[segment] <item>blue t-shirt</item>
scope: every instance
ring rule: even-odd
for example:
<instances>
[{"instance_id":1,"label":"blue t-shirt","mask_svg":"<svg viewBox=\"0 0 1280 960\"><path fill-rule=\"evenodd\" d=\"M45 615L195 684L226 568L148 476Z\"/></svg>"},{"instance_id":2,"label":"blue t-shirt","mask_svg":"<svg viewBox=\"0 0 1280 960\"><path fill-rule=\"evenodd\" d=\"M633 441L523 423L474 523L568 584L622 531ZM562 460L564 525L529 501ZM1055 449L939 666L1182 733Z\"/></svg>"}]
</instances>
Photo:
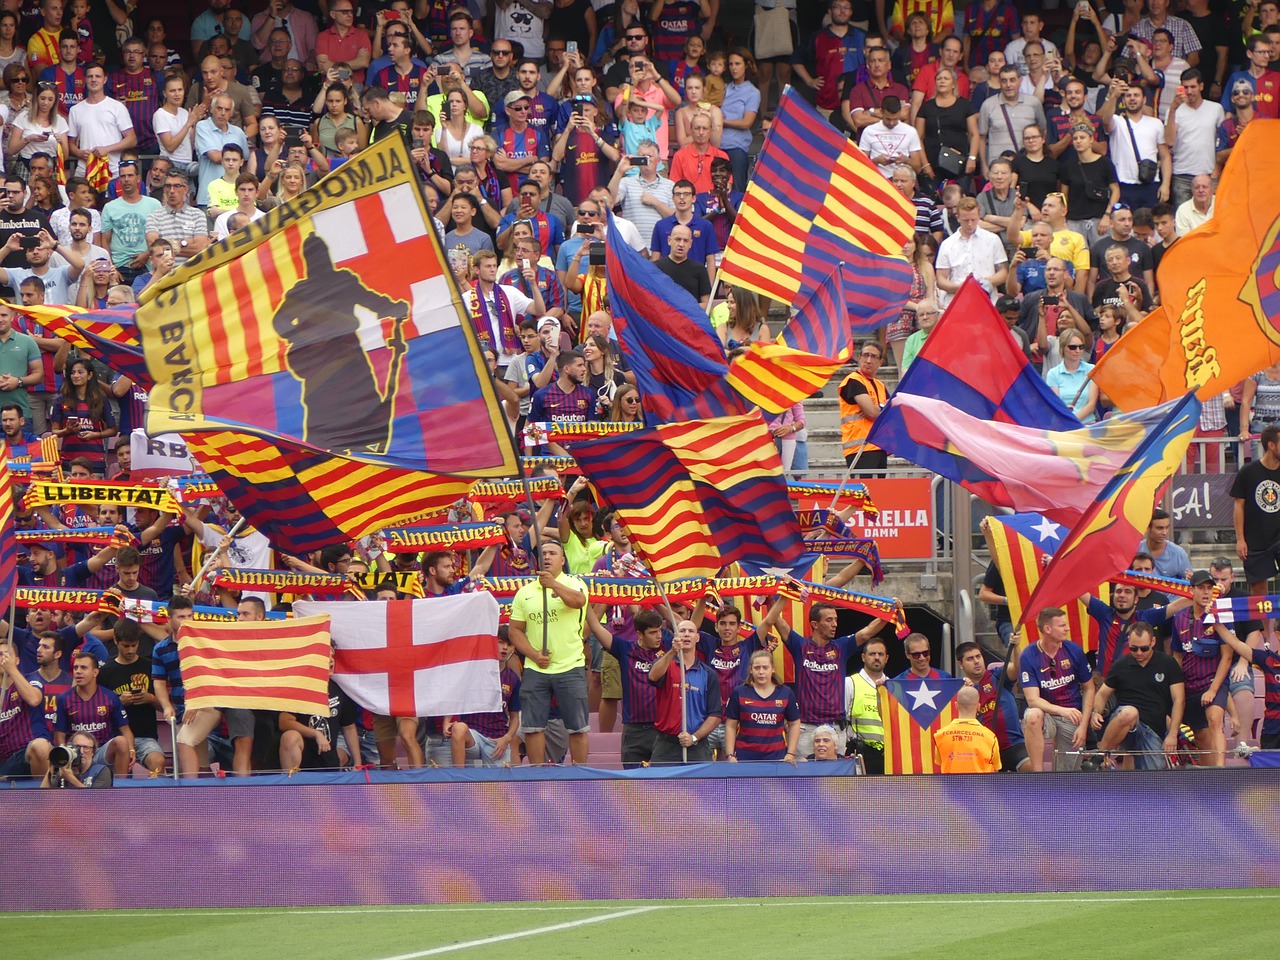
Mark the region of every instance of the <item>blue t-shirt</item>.
<instances>
[{"instance_id":1,"label":"blue t-shirt","mask_svg":"<svg viewBox=\"0 0 1280 960\"><path fill-rule=\"evenodd\" d=\"M716 240L714 227L706 220L695 215L688 224L693 234L693 240L688 256L690 260L699 263L705 263L707 257L712 256L719 252L720 248ZM657 221L654 227L650 248L651 252L665 258L670 252L668 239L672 230L677 224L676 215Z\"/></svg>"}]
</instances>

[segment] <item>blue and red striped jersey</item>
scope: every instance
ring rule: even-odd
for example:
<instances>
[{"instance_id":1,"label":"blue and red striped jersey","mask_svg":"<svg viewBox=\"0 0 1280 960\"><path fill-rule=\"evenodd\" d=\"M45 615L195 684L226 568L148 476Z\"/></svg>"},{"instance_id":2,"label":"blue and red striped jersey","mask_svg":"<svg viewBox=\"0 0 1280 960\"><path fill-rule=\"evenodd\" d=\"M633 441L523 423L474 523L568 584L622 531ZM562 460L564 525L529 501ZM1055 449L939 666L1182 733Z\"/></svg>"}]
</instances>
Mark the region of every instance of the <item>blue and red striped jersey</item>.
<instances>
[{"instance_id":1,"label":"blue and red striped jersey","mask_svg":"<svg viewBox=\"0 0 1280 960\"><path fill-rule=\"evenodd\" d=\"M128 726L128 717L120 700L114 691L98 686L91 697L85 698L74 687L57 697L57 715L54 729L69 736L75 733L89 733L99 746L106 744L124 728Z\"/></svg>"},{"instance_id":2,"label":"blue and red striped jersey","mask_svg":"<svg viewBox=\"0 0 1280 960\"><path fill-rule=\"evenodd\" d=\"M0 764L14 754L25 750L32 740L39 738L51 738L41 706L31 707L22 698L15 683L11 684L0 699Z\"/></svg>"},{"instance_id":3,"label":"blue and red striped jersey","mask_svg":"<svg viewBox=\"0 0 1280 960\"><path fill-rule=\"evenodd\" d=\"M1265 712L1262 733L1270 735L1280 734L1280 655L1264 649L1255 649L1252 653L1252 662L1263 670L1265 685Z\"/></svg>"},{"instance_id":4,"label":"blue and red striped jersey","mask_svg":"<svg viewBox=\"0 0 1280 960\"><path fill-rule=\"evenodd\" d=\"M832 723L843 715L845 666L849 657L857 648L857 635L846 635L822 645L791 630L784 643L795 663L796 691L799 699L801 721L808 724Z\"/></svg>"},{"instance_id":5,"label":"blue and red striped jersey","mask_svg":"<svg viewBox=\"0 0 1280 960\"><path fill-rule=\"evenodd\" d=\"M725 711L725 719L738 721L738 732L735 744L735 753L739 761L752 760L782 760L786 753L786 726L800 717L799 706L794 692L785 685L778 685L769 697L761 697L751 685L743 685L735 690L728 699Z\"/></svg>"},{"instance_id":6,"label":"blue and red striped jersey","mask_svg":"<svg viewBox=\"0 0 1280 960\"><path fill-rule=\"evenodd\" d=\"M722 698L721 709L726 706L731 693L745 682L747 665L752 654L759 645L758 635L753 631L750 637L740 639L729 645L722 645L719 636L701 632L699 636L698 652L716 673L721 685Z\"/></svg>"},{"instance_id":7,"label":"blue and red striped jersey","mask_svg":"<svg viewBox=\"0 0 1280 960\"><path fill-rule=\"evenodd\" d=\"M52 730L56 722L57 714L57 698L72 688L72 678L69 672L62 670L54 680L47 680L36 671L32 672L25 677L31 684L41 691L44 697L43 712L47 726Z\"/></svg>"},{"instance_id":8,"label":"blue and red striped jersey","mask_svg":"<svg viewBox=\"0 0 1280 960\"><path fill-rule=\"evenodd\" d=\"M458 718L473 730L492 740L497 740L506 734L509 726L510 713L520 711L520 677L508 666L501 671L500 679L504 709L488 713L463 715Z\"/></svg>"},{"instance_id":9,"label":"blue and red striped jersey","mask_svg":"<svg viewBox=\"0 0 1280 960\"><path fill-rule=\"evenodd\" d=\"M661 650L644 648L637 643L615 636L608 652L619 661L622 675L622 723L654 723L657 718L657 700L655 688L649 683L648 676L651 667L661 654Z\"/></svg>"},{"instance_id":10,"label":"blue and red striped jersey","mask_svg":"<svg viewBox=\"0 0 1280 960\"><path fill-rule=\"evenodd\" d=\"M1091 681L1092 675L1083 647L1072 641L1065 641L1055 655L1051 657L1037 644L1030 645L1023 652L1020 659L1021 684L1024 688L1037 687L1042 698L1052 705L1080 710L1083 705L1082 689L1084 683Z\"/></svg>"},{"instance_id":11,"label":"blue and red striped jersey","mask_svg":"<svg viewBox=\"0 0 1280 960\"><path fill-rule=\"evenodd\" d=\"M997 692L997 686L1000 680L1003 664L992 665L984 674L982 681L978 686L980 698L978 720L995 734L1001 749L1022 743L1024 739L1018 714L1017 705L1012 693L1012 677L1007 679L1004 688ZM998 694L1001 723L995 723L995 711Z\"/></svg>"}]
</instances>

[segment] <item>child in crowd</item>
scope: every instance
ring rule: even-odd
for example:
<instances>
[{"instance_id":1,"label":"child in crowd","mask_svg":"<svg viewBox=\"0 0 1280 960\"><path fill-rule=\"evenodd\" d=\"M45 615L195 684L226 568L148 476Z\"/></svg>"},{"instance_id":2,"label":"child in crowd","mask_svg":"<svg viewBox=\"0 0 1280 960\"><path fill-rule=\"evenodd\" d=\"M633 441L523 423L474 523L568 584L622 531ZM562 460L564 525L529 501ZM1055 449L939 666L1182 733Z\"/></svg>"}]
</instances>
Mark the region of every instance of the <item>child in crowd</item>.
<instances>
[{"instance_id":1,"label":"child in crowd","mask_svg":"<svg viewBox=\"0 0 1280 960\"><path fill-rule=\"evenodd\" d=\"M723 105L726 87L724 77L727 71L727 53L722 50L717 50L710 53L707 57L707 72L705 88L705 100L718 107Z\"/></svg>"},{"instance_id":2,"label":"child in crowd","mask_svg":"<svg viewBox=\"0 0 1280 960\"><path fill-rule=\"evenodd\" d=\"M223 176L212 181L208 187L208 196L207 213L213 220L238 206L236 183L244 163L244 153L238 144L229 143L223 146L222 154Z\"/></svg>"},{"instance_id":3,"label":"child in crowd","mask_svg":"<svg viewBox=\"0 0 1280 960\"><path fill-rule=\"evenodd\" d=\"M645 140L657 141L657 132L662 122L662 108L634 96L627 104L625 119L619 124L624 156L636 156L639 152L639 144ZM639 169L634 167L627 172L628 176L639 176Z\"/></svg>"}]
</instances>

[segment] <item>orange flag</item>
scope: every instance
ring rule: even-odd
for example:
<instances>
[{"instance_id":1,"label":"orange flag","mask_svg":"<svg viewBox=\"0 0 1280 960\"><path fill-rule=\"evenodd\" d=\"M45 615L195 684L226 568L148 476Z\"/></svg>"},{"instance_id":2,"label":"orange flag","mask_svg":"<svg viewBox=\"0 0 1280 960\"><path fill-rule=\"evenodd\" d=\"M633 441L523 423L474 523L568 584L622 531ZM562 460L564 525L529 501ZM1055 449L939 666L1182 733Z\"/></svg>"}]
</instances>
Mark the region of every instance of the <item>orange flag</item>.
<instances>
[{"instance_id":1,"label":"orange flag","mask_svg":"<svg viewBox=\"0 0 1280 960\"><path fill-rule=\"evenodd\" d=\"M1214 218L1174 243L1162 258L1157 279L1163 306L1152 312L1105 354L1091 375L1100 389L1120 410L1133 411L1175 399L1192 389L1203 400L1280 360L1280 122L1249 123L1236 145L1217 189Z\"/></svg>"}]
</instances>

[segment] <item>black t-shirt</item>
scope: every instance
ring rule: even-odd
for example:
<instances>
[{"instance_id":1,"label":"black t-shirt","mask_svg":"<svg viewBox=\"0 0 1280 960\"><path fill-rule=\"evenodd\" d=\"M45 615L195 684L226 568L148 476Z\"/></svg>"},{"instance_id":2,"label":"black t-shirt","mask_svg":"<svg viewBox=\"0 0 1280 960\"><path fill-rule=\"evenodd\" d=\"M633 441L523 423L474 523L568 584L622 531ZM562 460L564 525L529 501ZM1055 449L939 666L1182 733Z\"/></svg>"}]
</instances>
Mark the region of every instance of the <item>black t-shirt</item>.
<instances>
[{"instance_id":1,"label":"black t-shirt","mask_svg":"<svg viewBox=\"0 0 1280 960\"><path fill-rule=\"evenodd\" d=\"M380 121L374 125L371 138L371 143L375 143L397 132L406 137L406 142L412 127L413 112L409 110L403 110L397 118L391 121Z\"/></svg>"},{"instance_id":2,"label":"black t-shirt","mask_svg":"<svg viewBox=\"0 0 1280 960\"><path fill-rule=\"evenodd\" d=\"M27 236L37 236L40 230L51 231L48 215L38 210L31 210L13 213L7 210L0 210L0 246L6 244L13 233L20 233ZM6 268L28 269L26 253L20 249L5 256L0 265Z\"/></svg>"},{"instance_id":3,"label":"black t-shirt","mask_svg":"<svg viewBox=\"0 0 1280 960\"><path fill-rule=\"evenodd\" d=\"M1018 186L1021 193L1038 207L1043 204L1047 194L1058 189L1058 161L1047 154L1039 161L1034 161L1024 153L1020 153L1014 158L1013 169L1018 177Z\"/></svg>"},{"instance_id":4,"label":"black t-shirt","mask_svg":"<svg viewBox=\"0 0 1280 960\"><path fill-rule=\"evenodd\" d=\"M1229 493L1232 497L1243 502L1246 545L1252 550L1267 550L1280 541L1280 469L1270 470L1258 459L1245 465L1238 473Z\"/></svg>"},{"instance_id":5,"label":"black t-shirt","mask_svg":"<svg viewBox=\"0 0 1280 960\"><path fill-rule=\"evenodd\" d=\"M1154 269L1150 249L1145 241L1133 236L1125 240L1116 240L1109 233L1090 248L1090 263L1104 276L1106 272L1105 261L1105 252L1110 246L1119 245L1128 248L1130 252L1131 273L1140 279L1146 271Z\"/></svg>"},{"instance_id":6,"label":"black t-shirt","mask_svg":"<svg viewBox=\"0 0 1280 960\"><path fill-rule=\"evenodd\" d=\"M705 264L689 258L679 263L674 262L667 256L656 262L658 269L686 290L700 302L702 298L710 295L711 285Z\"/></svg>"},{"instance_id":7,"label":"black t-shirt","mask_svg":"<svg viewBox=\"0 0 1280 960\"><path fill-rule=\"evenodd\" d=\"M1109 185L1117 181L1113 163L1108 156L1103 156L1088 163L1081 163L1073 148L1069 148L1059 159L1058 175L1061 182L1067 186L1068 202L1070 215L1073 220L1092 220L1101 218L1106 212L1110 196ZM1090 198L1090 188L1106 190L1101 199Z\"/></svg>"},{"instance_id":8,"label":"black t-shirt","mask_svg":"<svg viewBox=\"0 0 1280 960\"><path fill-rule=\"evenodd\" d=\"M1105 680L1107 686L1116 692L1118 706L1136 706L1141 721L1162 737L1167 733L1167 718L1172 706L1172 684L1184 682L1183 673L1176 659L1171 655L1155 651L1145 667L1139 665L1133 656L1127 653L1116 660Z\"/></svg>"},{"instance_id":9,"label":"black t-shirt","mask_svg":"<svg viewBox=\"0 0 1280 960\"><path fill-rule=\"evenodd\" d=\"M924 120L924 150L931 163L935 163L940 147L944 145L957 150L967 156L969 150L968 117L973 112L968 99L958 97L955 103L947 107L939 107L933 98L922 104L918 116Z\"/></svg>"},{"instance_id":10,"label":"black t-shirt","mask_svg":"<svg viewBox=\"0 0 1280 960\"><path fill-rule=\"evenodd\" d=\"M131 664L122 664L116 659L111 659L101 668L98 680L99 685L113 691L118 695L152 691L152 681L151 677L152 661L149 657L141 656ZM155 705L140 704L125 706L131 729L136 737L157 738L157 715Z\"/></svg>"},{"instance_id":11,"label":"black t-shirt","mask_svg":"<svg viewBox=\"0 0 1280 960\"><path fill-rule=\"evenodd\" d=\"M338 741L344 727L357 724L359 716L358 707L332 679L329 684L329 711L327 715L314 715L310 716L294 715L299 722L323 734L329 743L330 749L326 752L318 754L318 766L329 768L336 768L341 765L338 753ZM308 738L307 743L314 746L315 741ZM304 768L308 764L304 758Z\"/></svg>"},{"instance_id":12,"label":"black t-shirt","mask_svg":"<svg viewBox=\"0 0 1280 960\"><path fill-rule=\"evenodd\" d=\"M1122 283L1109 278L1099 281L1095 289L1092 299L1093 307L1098 308L1104 305L1110 305L1123 309L1119 289ZM1151 296L1144 282L1132 276L1122 284L1127 287L1132 300L1144 314L1150 309L1152 301Z\"/></svg>"},{"instance_id":13,"label":"black t-shirt","mask_svg":"<svg viewBox=\"0 0 1280 960\"><path fill-rule=\"evenodd\" d=\"M996 564L991 561L986 569L983 580L983 585L1000 596L1007 596L1002 577ZM1007 605L992 605L992 619L995 624L1012 623L1009 609Z\"/></svg>"}]
</instances>

